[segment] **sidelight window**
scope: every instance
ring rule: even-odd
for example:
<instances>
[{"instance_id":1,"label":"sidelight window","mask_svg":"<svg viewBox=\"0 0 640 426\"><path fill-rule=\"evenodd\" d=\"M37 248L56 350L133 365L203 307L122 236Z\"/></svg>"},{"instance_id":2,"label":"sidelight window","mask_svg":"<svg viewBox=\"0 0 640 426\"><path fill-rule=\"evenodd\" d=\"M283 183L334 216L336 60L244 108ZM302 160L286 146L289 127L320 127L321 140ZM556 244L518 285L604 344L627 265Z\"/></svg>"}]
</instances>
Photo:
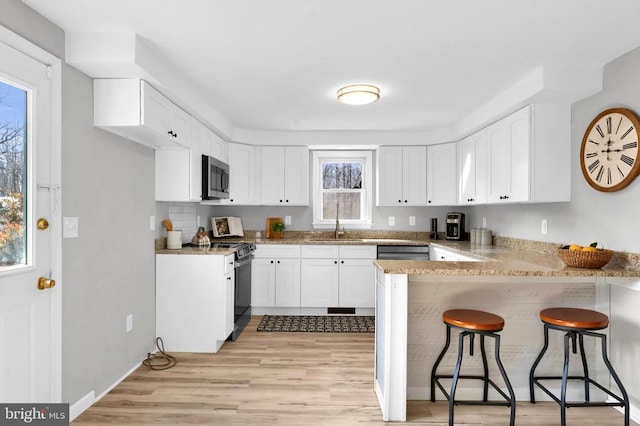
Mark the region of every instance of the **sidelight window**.
<instances>
[{"instance_id":1,"label":"sidelight window","mask_svg":"<svg viewBox=\"0 0 640 426\"><path fill-rule=\"evenodd\" d=\"M26 177L27 173L26 136L27 91L10 84L0 81L0 270L6 267L26 264L27 257L26 236Z\"/></svg>"}]
</instances>

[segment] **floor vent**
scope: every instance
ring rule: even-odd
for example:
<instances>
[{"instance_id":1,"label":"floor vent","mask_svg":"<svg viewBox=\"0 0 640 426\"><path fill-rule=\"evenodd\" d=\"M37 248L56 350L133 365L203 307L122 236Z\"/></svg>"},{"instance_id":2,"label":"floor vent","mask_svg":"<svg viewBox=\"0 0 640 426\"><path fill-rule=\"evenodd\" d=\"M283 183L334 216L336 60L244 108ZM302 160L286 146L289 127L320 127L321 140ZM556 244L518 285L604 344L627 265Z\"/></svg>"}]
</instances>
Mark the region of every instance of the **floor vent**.
<instances>
[{"instance_id":1,"label":"floor vent","mask_svg":"<svg viewBox=\"0 0 640 426\"><path fill-rule=\"evenodd\" d=\"M334 307L330 307L328 308L327 309L327 313L330 314L344 314L342 315L351 314L355 315L355 308L348 308Z\"/></svg>"}]
</instances>

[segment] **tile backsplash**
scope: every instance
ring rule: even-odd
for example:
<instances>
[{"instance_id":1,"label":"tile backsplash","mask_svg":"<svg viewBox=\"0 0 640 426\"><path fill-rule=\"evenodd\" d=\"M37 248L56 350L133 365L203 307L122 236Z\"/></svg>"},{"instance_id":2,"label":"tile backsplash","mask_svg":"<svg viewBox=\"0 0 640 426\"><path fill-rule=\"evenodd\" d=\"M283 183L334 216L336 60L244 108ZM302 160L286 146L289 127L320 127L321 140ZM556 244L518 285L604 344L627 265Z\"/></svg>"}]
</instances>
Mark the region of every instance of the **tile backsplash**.
<instances>
[{"instance_id":1,"label":"tile backsplash","mask_svg":"<svg viewBox=\"0 0 640 426\"><path fill-rule=\"evenodd\" d=\"M173 225L173 230L181 230L182 232L181 238L183 243L190 242L192 237L197 231L197 206L194 206L171 204L169 207L169 218Z\"/></svg>"}]
</instances>

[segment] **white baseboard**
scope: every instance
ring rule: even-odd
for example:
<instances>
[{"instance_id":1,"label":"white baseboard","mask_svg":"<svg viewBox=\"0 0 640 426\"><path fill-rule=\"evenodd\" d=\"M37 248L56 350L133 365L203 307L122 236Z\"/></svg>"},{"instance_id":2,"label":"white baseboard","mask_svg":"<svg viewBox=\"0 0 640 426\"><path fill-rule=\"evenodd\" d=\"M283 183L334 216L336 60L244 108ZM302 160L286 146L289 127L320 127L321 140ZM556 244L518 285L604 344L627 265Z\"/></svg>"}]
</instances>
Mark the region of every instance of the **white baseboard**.
<instances>
[{"instance_id":1,"label":"white baseboard","mask_svg":"<svg viewBox=\"0 0 640 426\"><path fill-rule=\"evenodd\" d=\"M107 394L120 383L142 365L142 362L146 357L142 359L104 391L96 397L95 394L95 390L92 390L79 400L70 405L70 422L71 422L103 397ZM157 353L157 350L152 353Z\"/></svg>"},{"instance_id":2,"label":"white baseboard","mask_svg":"<svg viewBox=\"0 0 640 426\"><path fill-rule=\"evenodd\" d=\"M92 390L87 394L75 403L70 406L69 417L70 415L70 423L92 405L95 401L95 392Z\"/></svg>"}]
</instances>

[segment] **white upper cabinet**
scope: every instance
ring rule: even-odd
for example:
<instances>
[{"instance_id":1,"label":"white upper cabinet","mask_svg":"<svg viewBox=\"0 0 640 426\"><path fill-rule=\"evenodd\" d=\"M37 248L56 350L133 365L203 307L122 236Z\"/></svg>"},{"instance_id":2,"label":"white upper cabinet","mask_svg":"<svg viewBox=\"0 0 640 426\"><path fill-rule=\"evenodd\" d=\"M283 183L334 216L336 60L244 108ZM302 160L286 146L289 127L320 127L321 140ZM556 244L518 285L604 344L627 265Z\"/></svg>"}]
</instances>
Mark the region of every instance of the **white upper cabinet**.
<instances>
[{"instance_id":1,"label":"white upper cabinet","mask_svg":"<svg viewBox=\"0 0 640 426\"><path fill-rule=\"evenodd\" d=\"M255 180L256 176L255 172L256 166L256 150L254 146L232 143L227 144L228 153L229 175L230 175L229 186L229 200L219 200L223 203L241 205L252 205L256 204Z\"/></svg>"},{"instance_id":2,"label":"white upper cabinet","mask_svg":"<svg viewBox=\"0 0 640 426\"><path fill-rule=\"evenodd\" d=\"M529 167L530 133L530 108L526 107L486 128L487 135L489 168L489 175L487 199L488 203L505 202L520 202L529 200L529 178L530 171Z\"/></svg>"},{"instance_id":3,"label":"white upper cabinet","mask_svg":"<svg viewBox=\"0 0 640 426\"><path fill-rule=\"evenodd\" d=\"M465 138L458 143L458 182L459 188L458 192L459 196L458 203L462 205L469 204L482 204L486 203L487 180L487 150L486 131L482 130Z\"/></svg>"},{"instance_id":4,"label":"white upper cabinet","mask_svg":"<svg viewBox=\"0 0 640 426\"><path fill-rule=\"evenodd\" d=\"M227 143L212 131L202 125L203 129L200 138L200 144L201 154L211 156L223 162L228 162L228 156Z\"/></svg>"},{"instance_id":5,"label":"white upper cabinet","mask_svg":"<svg viewBox=\"0 0 640 426\"><path fill-rule=\"evenodd\" d=\"M486 128L488 155L488 166L487 203L522 202L557 202L570 200L570 106L565 105L536 104L527 106Z\"/></svg>"},{"instance_id":6,"label":"white upper cabinet","mask_svg":"<svg viewBox=\"0 0 640 426\"><path fill-rule=\"evenodd\" d=\"M190 115L178 107L154 88L144 81L139 79L94 79L94 125L153 148L172 147L185 147L189 145L190 124L191 120Z\"/></svg>"},{"instance_id":7,"label":"white upper cabinet","mask_svg":"<svg viewBox=\"0 0 640 426\"><path fill-rule=\"evenodd\" d=\"M202 155L210 155L226 162L227 158L227 152L226 143L200 122L192 117L189 128L190 135L188 148L178 149L160 149L156 151L155 159L156 165L155 169L156 175L155 181L157 201L202 201Z\"/></svg>"},{"instance_id":8,"label":"white upper cabinet","mask_svg":"<svg viewBox=\"0 0 640 426\"><path fill-rule=\"evenodd\" d=\"M426 205L427 186L427 150L425 146L382 146L377 148L377 193L376 202L377 206L420 205Z\"/></svg>"},{"instance_id":9,"label":"white upper cabinet","mask_svg":"<svg viewBox=\"0 0 640 426\"><path fill-rule=\"evenodd\" d=\"M309 204L309 151L307 147L299 146L266 146L260 148L260 197L262 205L300 206Z\"/></svg>"},{"instance_id":10,"label":"white upper cabinet","mask_svg":"<svg viewBox=\"0 0 640 426\"><path fill-rule=\"evenodd\" d=\"M457 193L457 143L445 143L447 144L431 145L427 147L427 201L428 205L456 205L458 200Z\"/></svg>"}]
</instances>

